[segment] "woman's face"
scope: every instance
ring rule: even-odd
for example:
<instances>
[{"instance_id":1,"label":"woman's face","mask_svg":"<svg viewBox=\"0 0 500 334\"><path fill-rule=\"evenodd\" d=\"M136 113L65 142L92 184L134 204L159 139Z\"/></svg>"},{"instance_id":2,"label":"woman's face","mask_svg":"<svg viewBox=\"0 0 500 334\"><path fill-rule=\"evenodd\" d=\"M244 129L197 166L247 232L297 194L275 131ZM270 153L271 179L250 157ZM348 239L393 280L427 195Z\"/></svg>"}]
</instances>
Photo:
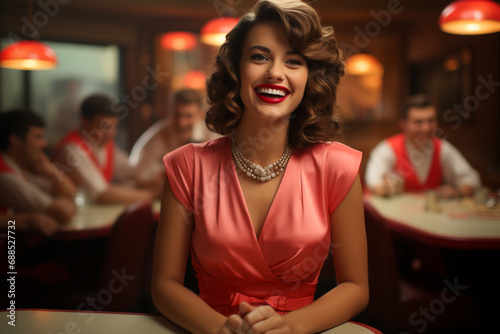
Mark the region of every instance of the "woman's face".
<instances>
[{"instance_id":1,"label":"woman's face","mask_svg":"<svg viewBox=\"0 0 500 334\"><path fill-rule=\"evenodd\" d=\"M270 21L258 24L249 32L243 45L242 56L240 63L240 72L241 88L240 95L244 105L244 112L247 117L251 115L264 119L279 119L287 117L297 108L303 98L308 75L308 69L306 59L292 48L284 31L279 22Z\"/></svg>"}]
</instances>

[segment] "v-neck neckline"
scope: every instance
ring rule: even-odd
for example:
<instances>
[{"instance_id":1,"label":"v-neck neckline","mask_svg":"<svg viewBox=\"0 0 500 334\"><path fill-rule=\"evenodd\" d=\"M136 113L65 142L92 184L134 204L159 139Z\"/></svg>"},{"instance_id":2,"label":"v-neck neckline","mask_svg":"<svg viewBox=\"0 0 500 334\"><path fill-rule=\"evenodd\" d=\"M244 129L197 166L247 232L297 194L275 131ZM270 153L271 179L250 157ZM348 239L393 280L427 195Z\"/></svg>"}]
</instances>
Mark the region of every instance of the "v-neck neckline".
<instances>
[{"instance_id":1,"label":"v-neck neckline","mask_svg":"<svg viewBox=\"0 0 500 334\"><path fill-rule=\"evenodd\" d=\"M283 172L282 178L279 184L264 220L262 227L258 236L250 214L248 206L238 175L239 170L234 161L231 150L231 139L228 138L227 148L228 159L230 159L233 170L232 173L236 183L237 184L238 196L240 196L247 220L245 224L249 227L252 232L253 237L259 246L260 244L261 237L268 224L268 220L275 206L275 203L281 191L282 185L287 175L288 168L294 157L293 152Z\"/></svg>"}]
</instances>

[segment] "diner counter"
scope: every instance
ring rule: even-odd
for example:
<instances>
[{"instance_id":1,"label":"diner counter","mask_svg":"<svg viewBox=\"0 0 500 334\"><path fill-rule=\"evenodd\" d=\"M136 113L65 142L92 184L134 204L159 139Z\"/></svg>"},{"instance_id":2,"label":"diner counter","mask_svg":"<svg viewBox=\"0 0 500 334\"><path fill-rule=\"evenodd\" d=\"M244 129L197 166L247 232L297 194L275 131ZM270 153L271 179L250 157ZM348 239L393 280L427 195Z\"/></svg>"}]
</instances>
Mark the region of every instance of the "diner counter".
<instances>
[{"instance_id":1,"label":"diner counter","mask_svg":"<svg viewBox=\"0 0 500 334\"><path fill-rule=\"evenodd\" d=\"M178 334L187 333L160 315L116 313L92 312L63 311L55 310L37 310L28 309L24 310L15 310L15 327L8 323L13 320L9 316L10 310L2 310L0 329L0 333L78 333L82 334L109 333L132 334L142 333L153 334ZM354 322L348 322L323 332L325 334L381 334L381 332L368 326Z\"/></svg>"},{"instance_id":2,"label":"diner counter","mask_svg":"<svg viewBox=\"0 0 500 334\"><path fill-rule=\"evenodd\" d=\"M475 206L472 199L462 199L440 200L438 203L440 211L436 212L425 210L426 194L403 194L388 198L370 195L365 195L365 201L373 206L388 223L393 230L400 232L427 243L442 247L465 249L500 249L500 208L496 207L492 208L480 207Z\"/></svg>"}]
</instances>

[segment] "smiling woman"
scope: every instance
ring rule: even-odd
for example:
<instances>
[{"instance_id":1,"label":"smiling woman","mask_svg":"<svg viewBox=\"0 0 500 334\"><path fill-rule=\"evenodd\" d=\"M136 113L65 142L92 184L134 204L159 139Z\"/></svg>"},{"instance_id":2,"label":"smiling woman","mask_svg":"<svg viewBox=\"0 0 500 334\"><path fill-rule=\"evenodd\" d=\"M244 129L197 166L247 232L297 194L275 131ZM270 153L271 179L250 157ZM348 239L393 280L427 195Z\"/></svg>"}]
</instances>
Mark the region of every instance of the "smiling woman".
<instances>
[{"instance_id":1,"label":"smiling woman","mask_svg":"<svg viewBox=\"0 0 500 334\"><path fill-rule=\"evenodd\" d=\"M168 318L192 333L269 333L274 332L315 333L348 321L366 306L368 293L366 249L361 186L357 175L361 159L361 153L339 143L330 142L340 130L340 123L333 118L337 87L343 72L343 60L331 27L322 27L317 12L304 2L296 0L261 0L241 19L220 48L214 72L206 84L210 105L206 121L211 128L225 137L202 144L190 144L168 154L163 159L167 174L162 201L162 209L156 242L152 290L155 305ZM314 296L322 266L333 244L335 248L332 255L337 275L338 286L315 301ZM197 274L200 293L197 297L182 285L189 251Z\"/></svg>"}]
</instances>

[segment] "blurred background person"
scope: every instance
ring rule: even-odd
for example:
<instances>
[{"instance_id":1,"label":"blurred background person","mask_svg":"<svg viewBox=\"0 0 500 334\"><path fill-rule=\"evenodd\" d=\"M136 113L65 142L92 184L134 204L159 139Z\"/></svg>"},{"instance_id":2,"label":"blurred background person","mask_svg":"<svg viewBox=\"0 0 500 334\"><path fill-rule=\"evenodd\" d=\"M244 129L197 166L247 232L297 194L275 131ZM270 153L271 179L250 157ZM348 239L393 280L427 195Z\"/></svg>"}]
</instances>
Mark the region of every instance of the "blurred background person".
<instances>
[{"instance_id":1,"label":"blurred background person","mask_svg":"<svg viewBox=\"0 0 500 334\"><path fill-rule=\"evenodd\" d=\"M42 118L29 110L14 110L0 114L0 211L4 214L34 213L45 214L49 217L38 216L25 222L29 228L50 233L54 228L54 220L60 223L67 223L72 217L75 212L74 198L76 193L76 188L67 175L58 170L55 165L51 163L44 151L48 145L44 135L45 124Z\"/></svg>"},{"instance_id":2,"label":"blurred background person","mask_svg":"<svg viewBox=\"0 0 500 334\"><path fill-rule=\"evenodd\" d=\"M69 132L58 144L54 151L54 158L61 167L81 190L90 201L98 203L131 203L137 200L159 196L161 190L159 184L153 189L136 189L135 170L129 163L129 157L127 153L116 145L115 138L119 121L118 114L112 107L112 102L108 97L101 95L91 95L82 102L80 109L80 128Z\"/></svg>"},{"instance_id":3,"label":"blurred background person","mask_svg":"<svg viewBox=\"0 0 500 334\"><path fill-rule=\"evenodd\" d=\"M58 229L58 224L56 220L48 215L43 213L33 212L35 213L10 213L0 212L0 226L3 231L7 231L9 228L8 226L14 226L15 228L10 228L12 230L19 231L26 231L37 232L47 236L53 235ZM10 223L11 220L14 223Z\"/></svg>"},{"instance_id":4,"label":"blurred background person","mask_svg":"<svg viewBox=\"0 0 500 334\"><path fill-rule=\"evenodd\" d=\"M420 94L408 98L402 117L399 122L402 132L382 141L372 150L367 165L365 179L366 185L373 194L384 196L389 196L403 192L415 192L433 189L443 198L450 198L462 196L472 196L475 188L481 186L480 176L477 172L454 146L447 141L435 136L438 126L436 107L431 102L427 96Z\"/></svg>"},{"instance_id":5,"label":"blurred background person","mask_svg":"<svg viewBox=\"0 0 500 334\"><path fill-rule=\"evenodd\" d=\"M188 143L204 142L212 138L204 123L205 112L203 106L202 95L197 91L193 89L182 89L175 93L173 101L173 111L170 117L159 121L154 124L141 135L132 148L129 162L137 168L137 176L141 183L145 185L162 181L164 177L164 170L162 159L165 154L179 147Z\"/></svg>"}]
</instances>

